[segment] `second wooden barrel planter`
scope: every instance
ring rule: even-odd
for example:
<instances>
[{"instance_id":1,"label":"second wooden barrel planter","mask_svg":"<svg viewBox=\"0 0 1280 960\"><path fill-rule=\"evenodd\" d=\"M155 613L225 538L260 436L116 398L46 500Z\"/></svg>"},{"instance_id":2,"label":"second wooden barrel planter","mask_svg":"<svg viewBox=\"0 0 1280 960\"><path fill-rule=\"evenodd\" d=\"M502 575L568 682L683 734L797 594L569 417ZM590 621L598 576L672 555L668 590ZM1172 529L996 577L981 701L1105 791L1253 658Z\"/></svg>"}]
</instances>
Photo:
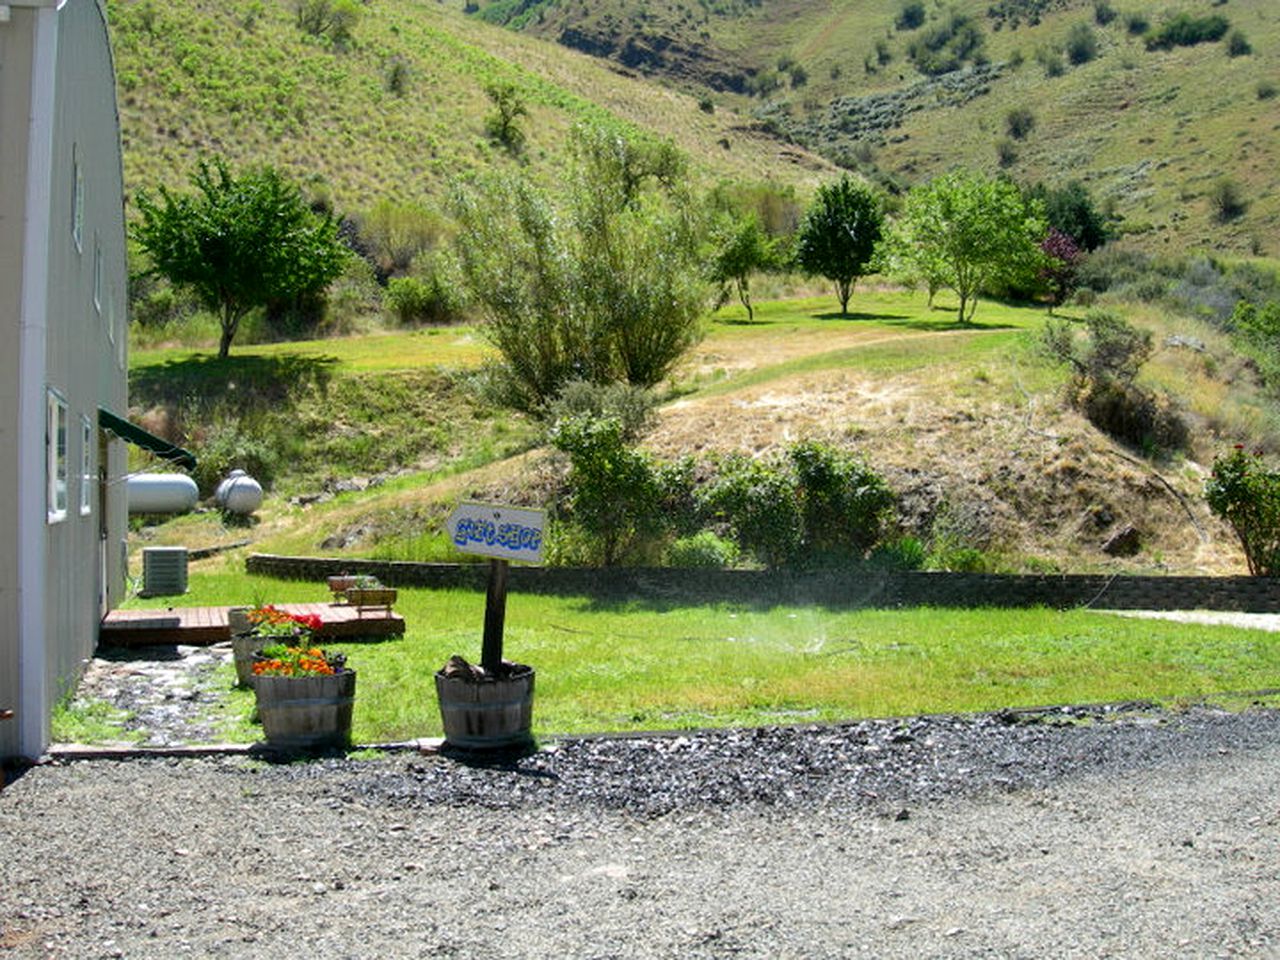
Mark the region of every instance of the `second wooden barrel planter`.
<instances>
[{"instance_id":1,"label":"second wooden barrel planter","mask_svg":"<svg viewBox=\"0 0 1280 960\"><path fill-rule=\"evenodd\" d=\"M460 658L454 658L446 667L434 675L446 742L455 747L471 750L508 750L526 747L532 743L531 726L535 671L526 665L504 662L497 675L482 675ZM457 666L459 660L466 666Z\"/></svg>"}]
</instances>

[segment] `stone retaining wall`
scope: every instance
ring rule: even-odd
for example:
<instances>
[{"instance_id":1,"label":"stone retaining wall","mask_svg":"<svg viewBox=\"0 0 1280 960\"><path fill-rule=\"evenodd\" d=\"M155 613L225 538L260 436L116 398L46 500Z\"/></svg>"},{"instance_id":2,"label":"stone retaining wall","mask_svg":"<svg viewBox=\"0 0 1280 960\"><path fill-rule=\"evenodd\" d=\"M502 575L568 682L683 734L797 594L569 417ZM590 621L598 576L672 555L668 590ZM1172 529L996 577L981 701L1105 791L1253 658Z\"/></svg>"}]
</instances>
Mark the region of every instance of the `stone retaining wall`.
<instances>
[{"instance_id":1,"label":"stone retaining wall","mask_svg":"<svg viewBox=\"0 0 1280 960\"><path fill-rule=\"evenodd\" d=\"M1280 613L1280 579L1248 577L1209 577L1098 575L1021 575L867 571L804 573L763 571L638 568L587 569L511 567L509 582L512 591L564 595L581 595L655 602L725 601L770 606L778 604L816 604L841 607L978 606L1177 610L1202 609L1244 612ZM247 559L248 572L286 579L323 581L327 576L339 574L372 574L388 586L485 589L488 573L487 563L447 564L253 554Z\"/></svg>"}]
</instances>

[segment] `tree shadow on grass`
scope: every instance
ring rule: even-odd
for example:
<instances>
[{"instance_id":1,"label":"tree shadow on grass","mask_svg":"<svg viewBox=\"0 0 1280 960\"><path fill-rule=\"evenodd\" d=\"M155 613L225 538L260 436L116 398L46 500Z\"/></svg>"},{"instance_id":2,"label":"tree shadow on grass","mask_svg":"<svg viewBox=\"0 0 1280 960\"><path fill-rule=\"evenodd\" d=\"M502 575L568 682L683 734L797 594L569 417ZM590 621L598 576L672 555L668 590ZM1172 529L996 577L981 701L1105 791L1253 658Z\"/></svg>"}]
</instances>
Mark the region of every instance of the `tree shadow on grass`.
<instances>
[{"instance_id":1,"label":"tree shadow on grass","mask_svg":"<svg viewBox=\"0 0 1280 960\"><path fill-rule=\"evenodd\" d=\"M200 408L216 404L227 407L239 414L266 407L291 409L301 395L314 388L324 393L331 379L337 357L283 354L270 356L243 355L220 359L209 356L194 356L132 370L129 380L130 397L133 402L149 407L160 406L174 407L194 401Z\"/></svg>"}]
</instances>

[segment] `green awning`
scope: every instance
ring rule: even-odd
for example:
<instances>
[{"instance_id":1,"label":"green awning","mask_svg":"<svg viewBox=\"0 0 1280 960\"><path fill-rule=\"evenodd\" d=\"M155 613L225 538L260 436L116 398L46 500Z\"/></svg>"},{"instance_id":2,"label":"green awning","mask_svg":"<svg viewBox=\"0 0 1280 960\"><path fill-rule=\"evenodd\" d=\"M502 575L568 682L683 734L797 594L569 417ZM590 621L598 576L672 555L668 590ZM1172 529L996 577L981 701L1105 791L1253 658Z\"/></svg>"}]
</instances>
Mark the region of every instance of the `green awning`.
<instances>
[{"instance_id":1,"label":"green awning","mask_svg":"<svg viewBox=\"0 0 1280 960\"><path fill-rule=\"evenodd\" d=\"M98 409L98 423L101 428L109 430L121 439L154 453L158 456L188 470L194 470L197 462L195 457L192 453L148 432L126 420L121 418L102 408Z\"/></svg>"}]
</instances>

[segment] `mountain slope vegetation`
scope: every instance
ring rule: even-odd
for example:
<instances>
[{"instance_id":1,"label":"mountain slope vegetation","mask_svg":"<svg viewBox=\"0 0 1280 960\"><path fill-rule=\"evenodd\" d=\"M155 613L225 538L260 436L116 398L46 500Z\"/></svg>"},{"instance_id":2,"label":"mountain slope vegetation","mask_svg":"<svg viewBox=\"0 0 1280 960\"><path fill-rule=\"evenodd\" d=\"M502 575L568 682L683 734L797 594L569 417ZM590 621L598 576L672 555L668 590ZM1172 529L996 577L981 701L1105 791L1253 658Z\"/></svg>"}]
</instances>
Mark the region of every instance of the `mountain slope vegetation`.
<instances>
[{"instance_id":1,"label":"mountain slope vegetation","mask_svg":"<svg viewBox=\"0 0 1280 960\"><path fill-rule=\"evenodd\" d=\"M522 165L536 176L551 177L566 161L567 132L575 123L594 122L674 142L691 157L694 174L705 181L773 179L789 185L813 181L828 165L727 112L707 114L688 96L617 74L589 58L467 18L439 4L400 0L376 0L344 7L352 16L341 32L309 33L299 12L308 5L287 0L182 0L163 4L148 0L110 0L108 7L118 81L127 193L158 186L183 187L198 155L220 155L236 166L252 162L273 163L341 210L367 210L379 201L438 203L451 181L494 166ZM488 136L484 119L494 108L486 89L495 85L511 85L527 108L525 148L515 157Z\"/></svg>"},{"instance_id":2,"label":"mountain slope vegetation","mask_svg":"<svg viewBox=\"0 0 1280 960\"><path fill-rule=\"evenodd\" d=\"M1276 255L1280 219L1280 144L1275 97L1280 86L1280 12L1270 0L1174 0L1125 6L1104 0L957 0L953 2L897 0L597 0L589 4L555 0L492 0L476 4L476 15L590 53L753 116L845 166L860 168L895 186L908 185L958 165L1004 171L1022 181L1058 183L1081 178L1125 220L1125 228L1152 250L1198 247ZM1224 20L1227 31L1187 29ZM1011 132L1014 111L1032 121ZM1223 206L1224 190L1243 201ZM1203 41L1175 44L1169 36Z\"/></svg>"}]
</instances>

